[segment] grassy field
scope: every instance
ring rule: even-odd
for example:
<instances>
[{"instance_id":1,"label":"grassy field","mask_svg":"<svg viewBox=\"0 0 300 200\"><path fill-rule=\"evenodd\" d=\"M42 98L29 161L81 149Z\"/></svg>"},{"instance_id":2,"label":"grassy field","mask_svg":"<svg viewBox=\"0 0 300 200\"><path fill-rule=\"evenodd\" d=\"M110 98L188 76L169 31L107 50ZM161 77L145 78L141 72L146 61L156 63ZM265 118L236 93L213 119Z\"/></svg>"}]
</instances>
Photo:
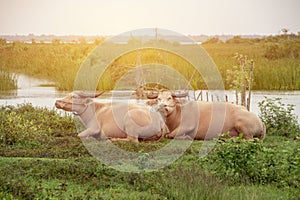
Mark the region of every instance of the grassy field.
<instances>
[{"instance_id":1,"label":"grassy field","mask_svg":"<svg viewBox=\"0 0 300 200\"><path fill-rule=\"evenodd\" d=\"M194 141L191 145L177 161L168 166L157 171L144 173L133 173L121 172L105 165L90 155L77 135L73 117L57 115L53 110L32 107L29 103L16 107L9 106L1 107L0 116L2 122L0 129L0 199L7 199L196 199L299 199L300 171L299 167L300 157L299 139L277 136L267 136L263 142L258 140L250 141L245 141L239 138L218 140L212 151L205 158L198 155L204 141ZM165 139L160 142L152 143L127 143L115 142L114 144L123 150L140 153L151 152L168 144L171 140Z\"/></svg>"},{"instance_id":2,"label":"grassy field","mask_svg":"<svg viewBox=\"0 0 300 200\"><path fill-rule=\"evenodd\" d=\"M299 36L271 36L261 39L245 39L236 37L224 43L220 42L207 42L202 45L212 58L216 64L223 78L225 86L228 90L230 83L225 82L227 75L227 70L239 65L234 57L236 53L246 55L254 61L254 78L253 89L258 90L299 90L300 88L300 53L300 41ZM0 49L0 65L1 69L12 72L25 74L35 77L48 80L55 83L57 88L61 90L72 90L74 86L74 81L81 65L90 53L96 46L95 44L26 44L16 42L12 44L1 44ZM120 57L115 60L106 71L99 84L98 89L113 89L117 80L129 70L135 68L137 64L158 63L170 66L181 72L185 77L191 77L192 73L190 64L180 58L162 51L146 50L140 53L135 52L131 52ZM207 86L203 82L200 74L195 74L192 84L195 89L203 89ZM114 52L123 47L121 45L114 45ZM98 61L91 57L89 62L96 64ZM109 57L110 51L104 53ZM171 44L175 49L177 44Z\"/></svg>"}]
</instances>

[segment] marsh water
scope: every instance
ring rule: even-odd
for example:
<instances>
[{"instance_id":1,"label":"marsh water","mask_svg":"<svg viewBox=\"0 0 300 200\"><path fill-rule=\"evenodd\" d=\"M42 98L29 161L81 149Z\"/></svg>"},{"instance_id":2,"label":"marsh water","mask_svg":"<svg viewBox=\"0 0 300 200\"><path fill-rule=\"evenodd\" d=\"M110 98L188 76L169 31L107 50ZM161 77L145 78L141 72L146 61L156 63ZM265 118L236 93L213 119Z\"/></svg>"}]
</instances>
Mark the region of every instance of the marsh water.
<instances>
[{"instance_id":1,"label":"marsh water","mask_svg":"<svg viewBox=\"0 0 300 200\"><path fill-rule=\"evenodd\" d=\"M5 105L16 105L26 103L31 103L33 106L46 107L50 109L55 109L54 104L56 100L65 96L70 92L68 91L59 91L54 88L56 87L45 87L40 85L49 85L48 81L41 80L25 76L26 75L18 75L18 89L10 91L0 91L0 106ZM281 102L285 104L291 104L295 105L294 113L298 116L298 120L300 124L300 91L252 91L250 111L251 111L257 114L259 113L258 103L262 101L265 96L269 98L282 98ZM115 101L136 101L131 98L133 93L132 91L115 91L112 93L108 92L100 97L99 101L111 101L112 99ZM215 91L211 92L207 91L201 91L205 94L208 93L210 101L213 94L215 100L219 97L223 98L225 94L228 95L228 102L235 102L235 96L233 92L229 91ZM191 90L190 95L191 99L195 94ZM203 94L203 100L206 100L207 96ZM196 95L197 97L200 91L196 91Z\"/></svg>"}]
</instances>

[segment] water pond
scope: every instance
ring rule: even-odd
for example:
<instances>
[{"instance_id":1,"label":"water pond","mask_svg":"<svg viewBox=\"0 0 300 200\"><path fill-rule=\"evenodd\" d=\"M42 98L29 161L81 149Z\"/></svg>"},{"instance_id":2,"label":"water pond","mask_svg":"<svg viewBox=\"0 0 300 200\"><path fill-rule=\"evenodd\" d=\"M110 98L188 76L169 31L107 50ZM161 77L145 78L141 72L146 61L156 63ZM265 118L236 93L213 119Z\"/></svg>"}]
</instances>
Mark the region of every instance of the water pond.
<instances>
[{"instance_id":1,"label":"water pond","mask_svg":"<svg viewBox=\"0 0 300 200\"><path fill-rule=\"evenodd\" d=\"M14 105L26 103L30 103L35 106L46 107L50 109L55 109L54 104L56 100L65 96L70 92L66 91L59 91L54 88L56 87L44 87L40 85L49 85L49 82L27 77L23 75L18 75L18 88L19 89L7 92L0 91L0 105ZM257 114L259 113L258 102L262 101L265 96L269 98L282 98L282 102L285 104L294 104L295 108L294 113L298 116L298 120L300 123L300 91L253 91L252 93L250 110ZM113 96L113 100L120 101L127 101L130 97L131 91L114 91ZM224 91L223 94L217 91L215 91L208 94L210 95L208 96L222 94L220 95L227 94L228 96L228 100L233 102L235 99L234 93L230 91ZM112 94L108 93L100 97L100 101L110 101L112 98ZM191 96L193 96L193 92L191 92ZM132 98L130 101L134 101Z\"/></svg>"}]
</instances>

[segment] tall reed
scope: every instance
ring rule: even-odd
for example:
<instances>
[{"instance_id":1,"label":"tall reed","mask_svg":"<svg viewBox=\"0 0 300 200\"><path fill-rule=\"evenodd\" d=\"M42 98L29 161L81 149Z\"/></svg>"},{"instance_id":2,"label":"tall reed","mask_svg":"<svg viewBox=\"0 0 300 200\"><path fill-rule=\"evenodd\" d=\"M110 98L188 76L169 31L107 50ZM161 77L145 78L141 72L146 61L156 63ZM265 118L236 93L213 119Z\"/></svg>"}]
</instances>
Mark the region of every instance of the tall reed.
<instances>
[{"instance_id":1,"label":"tall reed","mask_svg":"<svg viewBox=\"0 0 300 200\"><path fill-rule=\"evenodd\" d=\"M17 77L15 75L0 68L0 91L6 91L10 90L17 89L18 85L17 87Z\"/></svg>"},{"instance_id":2,"label":"tall reed","mask_svg":"<svg viewBox=\"0 0 300 200\"><path fill-rule=\"evenodd\" d=\"M41 79L46 79L55 83L56 87L61 90L73 90L78 70L89 54L96 46L95 44L28 44L17 43L13 44L4 44L0 45L0 59L3 70L17 73L21 73ZM253 87L254 90L300 90L300 57L296 57L293 53L293 57L288 57L272 58L266 57L267 45L263 41L248 43L228 43L206 44L202 45L215 62L225 83L226 77L226 71L236 64L234 56L237 52L244 55L248 55L249 59L253 59L255 65L253 73L254 82ZM137 66L137 52L131 52L116 59L106 70L107 74L99 82L98 89L113 89L117 80L123 75L133 68ZM188 78L193 75L193 68L185 61L180 58L170 54L153 50L149 50L141 53L141 64L153 63L154 61L172 67L184 76ZM205 89L206 86L200 74L195 74L194 78L191 82L195 89ZM111 52L109 50L99 57L105 56L110 57ZM90 60L97 64L98 55ZM14 78L8 75L9 79L1 78L1 82ZM112 50L117 50L122 46L115 45ZM9 83L2 84L0 85L14 85ZM229 86L226 82L225 86L228 90ZM300 50L299 46L295 46L296 49ZM192 53L195 51L191 49Z\"/></svg>"}]
</instances>

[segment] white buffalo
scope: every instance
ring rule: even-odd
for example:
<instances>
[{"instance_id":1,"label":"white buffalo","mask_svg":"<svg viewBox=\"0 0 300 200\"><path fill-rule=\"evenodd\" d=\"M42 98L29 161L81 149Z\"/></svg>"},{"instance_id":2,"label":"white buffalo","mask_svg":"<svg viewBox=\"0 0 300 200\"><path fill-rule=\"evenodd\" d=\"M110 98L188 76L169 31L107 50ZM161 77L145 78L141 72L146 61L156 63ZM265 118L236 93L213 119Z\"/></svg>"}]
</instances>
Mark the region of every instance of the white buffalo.
<instances>
[{"instance_id":1,"label":"white buffalo","mask_svg":"<svg viewBox=\"0 0 300 200\"><path fill-rule=\"evenodd\" d=\"M228 133L228 137L236 137L242 133L244 139L251 139L255 137L262 139L265 137L265 127L261 120L253 113L248 111L243 107L229 103L213 102L190 101L182 102L178 101L176 97L182 97L182 95L178 96L169 91L163 91L155 95L151 94L148 98L152 99L148 104L157 106L160 112L166 119L166 124L170 132L165 135L169 138L194 139L200 140L217 138L221 137L222 133Z\"/></svg>"},{"instance_id":2,"label":"white buffalo","mask_svg":"<svg viewBox=\"0 0 300 200\"><path fill-rule=\"evenodd\" d=\"M88 94L81 92L73 92L66 97L55 102L55 106L59 109L71 112L80 117L81 120L87 129L77 135L81 138L87 138L92 137L97 139L102 138L103 134L112 141L130 141L134 142L143 141L157 141L164 137L164 121L160 113L154 112L147 107L140 105L128 104L119 102L111 103L103 103L95 102L91 99L103 94L102 93L94 94Z\"/></svg>"}]
</instances>

